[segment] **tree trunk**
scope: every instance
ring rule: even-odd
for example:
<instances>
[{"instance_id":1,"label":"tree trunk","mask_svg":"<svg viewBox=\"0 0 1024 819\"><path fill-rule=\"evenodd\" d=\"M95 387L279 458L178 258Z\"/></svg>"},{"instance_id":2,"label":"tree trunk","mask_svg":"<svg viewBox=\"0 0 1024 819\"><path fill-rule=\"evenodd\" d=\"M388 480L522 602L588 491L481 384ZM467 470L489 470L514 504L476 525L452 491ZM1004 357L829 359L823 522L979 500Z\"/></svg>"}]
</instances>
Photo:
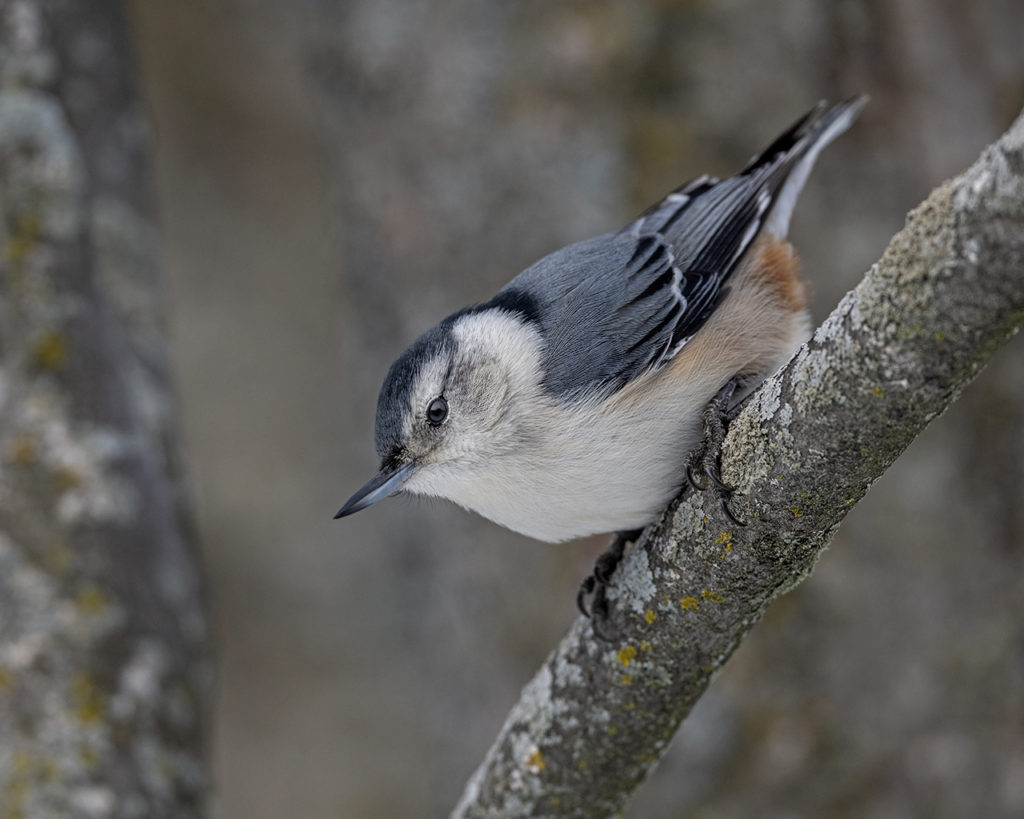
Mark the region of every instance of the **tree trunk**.
<instances>
[{"instance_id":1,"label":"tree trunk","mask_svg":"<svg viewBox=\"0 0 1024 819\"><path fill-rule=\"evenodd\" d=\"M147 177L147 129L135 96L128 37L119 3L72 0L6 0L0 4L0 238L3 248L0 289L0 813L5 816L185 817L203 815L207 784L202 729L209 683L204 608L193 534L177 463L176 409L169 373L157 250Z\"/></svg>"}]
</instances>

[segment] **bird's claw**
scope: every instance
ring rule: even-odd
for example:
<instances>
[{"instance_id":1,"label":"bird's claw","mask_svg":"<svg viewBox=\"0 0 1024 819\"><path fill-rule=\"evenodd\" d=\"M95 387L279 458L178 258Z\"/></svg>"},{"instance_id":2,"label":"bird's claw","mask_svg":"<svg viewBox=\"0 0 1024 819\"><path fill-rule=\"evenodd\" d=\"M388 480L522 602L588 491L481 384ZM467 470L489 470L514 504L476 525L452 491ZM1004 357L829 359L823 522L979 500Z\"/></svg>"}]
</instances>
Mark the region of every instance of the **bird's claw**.
<instances>
[{"instance_id":1,"label":"bird's claw","mask_svg":"<svg viewBox=\"0 0 1024 819\"><path fill-rule=\"evenodd\" d=\"M731 510L728 503L736 488L722 480L719 469L719 460L728 422L737 414L735 410L730 411L729 404L739 383L739 378L734 378L725 384L704 409L704 429L701 444L690 454L686 466L687 482L698 491L704 491L711 487L717 496L726 517L737 526L746 526L745 522L741 521Z\"/></svg>"},{"instance_id":2,"label":"bird's claw","mask_svg":"<svg viewBox=\"0 0 1024 819\"><path fill-rule=\"evenodd\" d=\"M614 629L610 629L610 606L607 596L607 589L614 586L611 579L623 557L627 543L637 540L642 530L617 533L609 546L596 560L592 572L583 580L577 593L576 601L578 610L591 621L593 632L597 638L607 642L615 641L617 635ZM589 609L587 603L587 597L591 597Z\"/></svg>"},{"instance_id":3,"label":"bird's claw","mask_svg":"<svg viewBox=\"0 0 1024 819\"><path fill-rule=\"evenodd\" d=\"M589 619L591 618L591 612L588 608L586 603L587 597L595 592L596 583L596 579L594 575L590 573L581 583L576 596L576 604L578 609L583 616Z\"/></svg>"}]
</instances>

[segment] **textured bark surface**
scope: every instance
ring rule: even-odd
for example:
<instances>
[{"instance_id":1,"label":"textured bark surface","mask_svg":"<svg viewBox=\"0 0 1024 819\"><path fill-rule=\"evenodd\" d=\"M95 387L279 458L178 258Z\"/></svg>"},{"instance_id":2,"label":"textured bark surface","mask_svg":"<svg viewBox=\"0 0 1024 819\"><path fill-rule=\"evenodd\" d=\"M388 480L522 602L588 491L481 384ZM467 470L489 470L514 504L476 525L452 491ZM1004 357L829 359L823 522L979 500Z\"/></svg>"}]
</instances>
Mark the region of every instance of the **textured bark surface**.
<instances>
[{"instance_id":1,"label":"textured bark surface","mask_svg":"<svg viewBox=\"0 0 1024 819\"><path fill-rule=\"evenodd\" d=\"M732 426L723 451L723 479L739 487L732 507L749 523L743 529L730 524L709 494L689 493L647 532L622 566L611 594L620 641L610 644L595 640L586 621L578 621L526 688L453 815L461 817L614 816L660 758L681 723L712 678L774 598L805 579L847 513L930 421L942 413L1024 321L1024 115L964 174L934 191L908 218L908 223L855 290L848 294L789 365L766 382Z\"/></svg>"},{"instance_id":2,"label":"textured bark surface","mask_svg":"<svg viewBox=\"0 0 1024 819\"><path fill-rule=\"evenodd\" d=\"M148 132L134 95L128 37L119 3L74 0L5 0L0 3L0 462L0 817L182 817L203 815L207 779L201 730L208 687L202 593L176 460L175 402L170 387L156 242L145 169Z\"/></svg>"}]
</instances>

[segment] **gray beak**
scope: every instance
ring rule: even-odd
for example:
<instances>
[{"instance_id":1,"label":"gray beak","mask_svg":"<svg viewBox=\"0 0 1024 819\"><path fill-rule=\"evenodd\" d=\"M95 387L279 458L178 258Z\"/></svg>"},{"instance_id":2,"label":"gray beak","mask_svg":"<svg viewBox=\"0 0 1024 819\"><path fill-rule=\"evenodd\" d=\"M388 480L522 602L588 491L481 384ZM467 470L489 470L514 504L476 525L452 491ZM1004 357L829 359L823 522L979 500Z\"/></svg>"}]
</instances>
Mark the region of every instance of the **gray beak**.
<instances>
[{"instance_id":1,"label":"gray beak","mask_svg":"<svg viewBox=\"0 0 1024 819\"><path fill-rule=\"evenodd\" d=\"M359 511L397 492L411 476L414 469L414 462L408 462L390 471L381 471L354 494L334 516L335 520Z\"/></svg>"}]
</instances>

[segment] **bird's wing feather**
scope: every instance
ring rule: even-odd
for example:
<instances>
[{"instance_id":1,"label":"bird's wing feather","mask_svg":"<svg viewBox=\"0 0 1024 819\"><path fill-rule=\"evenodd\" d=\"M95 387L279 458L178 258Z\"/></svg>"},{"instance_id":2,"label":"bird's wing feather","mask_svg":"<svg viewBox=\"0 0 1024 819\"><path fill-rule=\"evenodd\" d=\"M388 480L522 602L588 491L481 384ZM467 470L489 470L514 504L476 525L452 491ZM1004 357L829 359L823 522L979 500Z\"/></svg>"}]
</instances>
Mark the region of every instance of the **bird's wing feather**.
<instances>
[{"instance_id":1,"label":"bird's wing feather","mask_svg":"<svg viewBox=\"0 0 1024 819\"><path fill-rule=\"evenodd\" d=\"M820 149L849 125L864 101L858 97L829 109L817 106L772 143L737 176L721 181L703 176L680 187L622 231L571 245L539 261L511 281L499 296L507 300L516 293L545 294L535 307L546 344L544 386L549 392L566 400L597 394L611 394L645 372L665 364L701 328L727 292L730 275L763 228L788 224L789 213L772 213L776 205L790 209ZM786 185L791 176L799 179L799 186Z\"/></svg>"}]
</instances>

